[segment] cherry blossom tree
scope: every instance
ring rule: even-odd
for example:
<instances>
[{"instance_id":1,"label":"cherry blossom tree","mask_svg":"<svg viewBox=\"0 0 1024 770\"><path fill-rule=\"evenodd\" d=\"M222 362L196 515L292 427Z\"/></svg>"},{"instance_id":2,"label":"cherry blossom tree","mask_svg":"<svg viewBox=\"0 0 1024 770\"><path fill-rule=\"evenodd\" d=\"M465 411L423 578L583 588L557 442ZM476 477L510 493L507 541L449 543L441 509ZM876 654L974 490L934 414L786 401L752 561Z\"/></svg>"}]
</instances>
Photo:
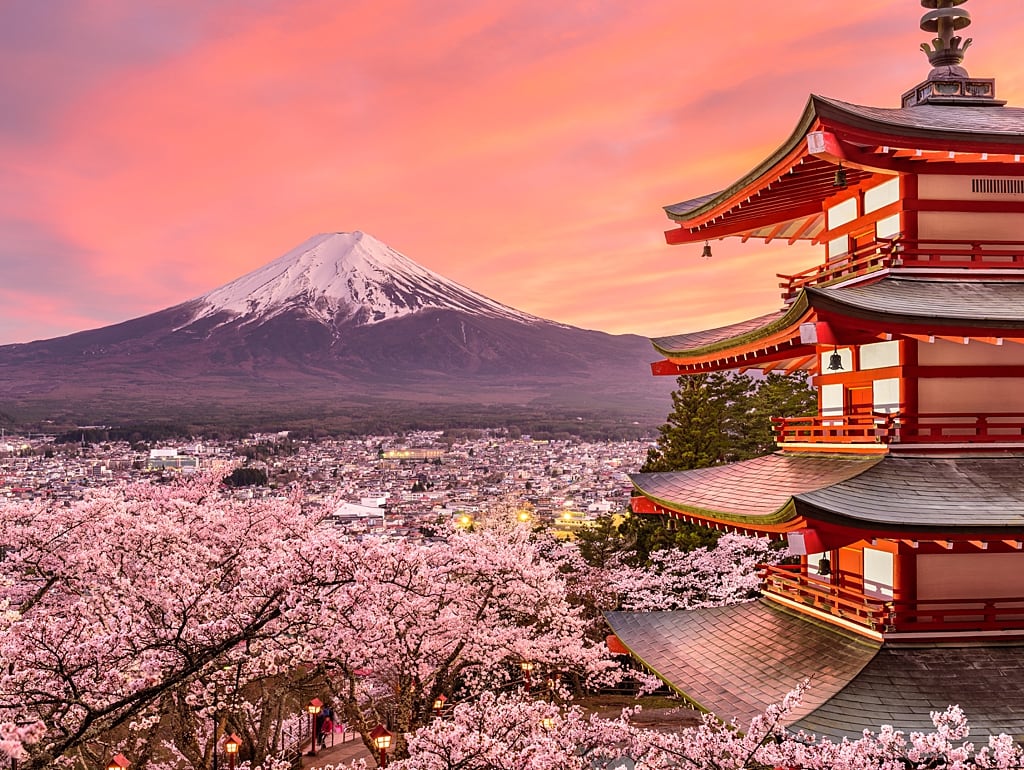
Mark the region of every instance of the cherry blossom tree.
<instances>
[{"instance_id":1,"label":"cherry blossom tree","mask_svg":"<svg viewBox=\"0 0 1024 770\"><path fill-rule=\"evenodd\" d=\"M603 638L609 631L601 613L612 610L649 611L689 609L735 603L756 598L760 583L759 570L762 565L778 563L786 554L772 540L726 533L714 545L686 551L670 548L651 553L651 566L636 566L616 553L598 566L589 565L575 543L551 541L539 543L547 558L557 563L568 581L572 600L583 608L591 621L589 632L593 638Z\"/></svg>"},{"instance_id":2,"label":"cherry blossom tree","mask_svg":"<svg viewBox=\"0 0 1024 770\"><path fill-rule=\"evenodd\" d=\"M737 603L755 598L760 584L759 567L776 563L786 554L770 539L725 533L714 546L697 548L691 551L668 549L652 552L650 568L624 569L622 564L608 571L608 586L618 594L620 608L631 611L651 611L698 608Z\"/></svg>"},{"instance_id":3,"label":"cherry blossom tree","mask_svg":"<svg viewBox=\"0 0 1024 770\"><path fill-rule=\"evenodd\" d=\"M479 527L473 533L452 531L432 542L349 537L334 528L317 526L326 509L303 506L298 498L260 501L237 500L209 478L172 486L138 484L96 492L77 504L0 502L0 584L5 612L0 620L0 717L16 725L42 725L37 742L29 746L15 730L6 732L26 767L52 767L79 759L89 766L104 760L111 744L126 747L136 768L210 768L216 737L229 727L242 735L247 757L261 764L281 746L284 727L313 693L330 697L343 719L365 736L380 721L401 735L414 732L429 721L437 695L470 697L488 688L514 684L524 660L548 671L572 671L600 682L616 675L603 646L585 640L580 610L569 602L565 577L540 552L526 527Z\"/></svg>"},{"instance_id":4,"label":"cherry blossom tree","mask_svg":"<svg viewBox=\"0 0 1024 770\"><path fill-rule=\"evenodd\" d=\"M519 664L529 661L535 668L535 680L553 673L573 672L594 682L614 680L618 671L603 645L585 639L586 618L570 603L567 582L556 564L543 558L528 526L495 527L479 526L472 532L452 532L443 541L414 543L377 539L337 544L343 560L358 560L360 566L352 581L325 597L326 615L333 619L321 637L332 653L323 660L324 671L346 721L365 736L378 723L385 723L398 737L394 752L400 758L407 752L403 736L431 722L435 698L474 698L489 690L511 686L526 687Z\"/></svg>"},{"instance_id":5,"label":"cherry blossom tree","mask_svg":"<svg viewBox=\"0 0 1024 770\"><path fill-rule=\"evenodd\" d=\"M0 503L0 542L4 546L0 570L4 607L0 646L0 715L14 724L41 722L46 733L28 749L22 767L52 766L80 754L95 761L113 735L127 741L133 726L146 736L177 699L196 720L218 705L215 698L252 677L279 676L301 658L301 637L324 579L316 557L321 549L313 516L302 511L297 499L259 503L238 501L220 493L212 479L180 486L134 485L96 492L80 503L8 502Z\"/></svg>"},{"instance_id":6,"label":"cherry blossom tree","mask_svg":"<svg viewBox=\"0 0 1024 770\"><path fill-rule=\"evenodd\" d=\"M626 607L700 606L749 598L755 565L772 554L764 543L723 536L717 549L659 556L653 572L588 572L569 547L555 546L502 516L481 520L472 532L448 531L432 541L349 537L332 527L318 526L326 510L298 499L238 500L209 478L172 486L136 484L94 493L79 503L0 501L0 753L18 759L22 768L96 766L116 750L131 756L133 770L209 769L216 740L226 728L243 736L245 767L282 770L284 731L302 724L301 707L313 693L333 704L340 717L365 736L380 722L396 734L395 770L501 770L505 768L591 770L627 756L639 770L806 768L810 770L902 770L939 767L1008 770L1024 763L1020 746L1003 735L978 748L967 742L967 718L955 707L934 715L935 731L907 735L884 727L857 740L834 743L791 732L784 726L801 690L748 725L723 724L709 715L698 727L671 734L637 728L628 710L615 720L588 716L559 690L557 704L524 687L520 663L530 661L537 681L551 674L574 673L592 682L611 682L617 674L578 599L584 589ZM432 702L443 694L455 705L442 719L433 715Z\"/></svg>"}]
</instances>

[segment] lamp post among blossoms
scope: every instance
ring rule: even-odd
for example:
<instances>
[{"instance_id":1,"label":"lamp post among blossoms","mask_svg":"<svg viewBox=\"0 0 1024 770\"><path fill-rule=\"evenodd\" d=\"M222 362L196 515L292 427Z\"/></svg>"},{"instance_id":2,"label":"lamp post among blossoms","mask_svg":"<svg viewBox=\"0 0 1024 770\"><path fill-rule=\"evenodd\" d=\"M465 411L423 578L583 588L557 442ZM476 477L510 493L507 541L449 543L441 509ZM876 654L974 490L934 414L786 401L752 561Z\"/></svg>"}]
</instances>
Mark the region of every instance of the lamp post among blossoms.
<instances>
[{"instance_id":1,"label":"lamp post among blossoms","mask_svg":"<svg viewBox=\"0 0 1024 770\"><path fill-rule=\"evenodd\" d=\"M382 725L377 725L369 734L374 747L379 750L379 768L386 768L387 762L387 751L390 747L394 735Z\"/></svg>"},{"instance_id":2,"label":"lamp post among blossoms","mask_svg":"<svg viewBox=\"0 0 1024 770\"><path fill-rule=\"evenodd\" d=\"M534 663L530 661L522 661L520 664L524 679L524 686L526 693L529 693L531 689L531 673L534 669Z\"/></svg>"},{"instance_id":3,"label":"lamp post among blossoms","mask_svg":"<svg viewBox=\"0 0 1024 770\"><path fill-rule=\"evenodd\" d=\"M318 738L316 728L316 716L321 712L323 704L318 698L313 698L307 706L307 710L310 715L310 723L311 747L308 755L316 757L316 746Z\"/></svg>"},{"instance_id":4,"label":"lamp post among blossoms","mask_svg":"<svg viewBox=\"0 0 1024 770\"><path fill-rule=\"evenodd\" d=\"M438 717L441 716L444 706L447 700L447 698L443 693L434 700L432 705L433 707L434 715Z\"/></svg>"},{"instance_id":5,"label":"lamp post among blossoms","mask_svg":"<svg viewBox=\"0 0 1024 770\"><path fill-rule=\"evenodd\" d=\"M241 740L235 733L231 733L225 740L225 753L227 754L229 761L229 770L235 770L237 757L240 746Z\"/></svg>"},{"instance_id":6,"label":"lamp post among blossoms","mask_svg":"<svg viewBox=\"0 0 1024 770\"><path fill-rule=\"evenodd\" d=\"M112 757L110 761L107 764L106 770L126 770L130 765L130 763L124 755L119 753Z\"/></svg>"}]
</instances>

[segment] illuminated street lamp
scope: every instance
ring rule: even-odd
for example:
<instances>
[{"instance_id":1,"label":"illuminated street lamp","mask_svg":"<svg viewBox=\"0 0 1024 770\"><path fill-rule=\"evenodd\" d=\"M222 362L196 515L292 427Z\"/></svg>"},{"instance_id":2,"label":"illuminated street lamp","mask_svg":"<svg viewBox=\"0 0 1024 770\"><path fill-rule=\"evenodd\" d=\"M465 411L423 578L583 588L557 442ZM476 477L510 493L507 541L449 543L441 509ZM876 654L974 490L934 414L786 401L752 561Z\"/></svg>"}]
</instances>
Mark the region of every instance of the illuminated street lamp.
<instances>
[{"instance_id":1,"label":"illuminated street lamp","mask_svg":"<svg viewBox=\"0 0 1024 770\"><path fill-rule=\"evenodd\" d=\"M228 756L229 762L229 770L235 770L236 760L239 750L241 739L235 733L231 733L225 740L225 752Z\"/></svg>"},{"instance_id":2,"label":"illuminated street lamp","mask_svg":"<svg viewBox=\"0 0 1024 770\"><path fill-rule=\"evenodd\" d=\"M107 764L106 770L127 770L130 764L126 757L122 754L115 754Z\"/></svg>"},{"instance_id":3,"label":"illuminated street lamp","mask_svg":"<svg viewBox=\"0 0 1024 770\"><path fill-rule=\"evenodd\" d=\"M379 752L379 768L386 768L387 762L387 751L390 747L393 739L393 734L382 725L378 725L370 732L369 736L374 746Z\"/></svg>"},{"instance_id":4,"label":"illuminated street lamp","mask_svg":"<svg viewBox=\"0 0 1024 770\"><path fill-rule=\"evenodd\" d=\"M531 688L531 680L530 675L534 668L534 664L529 661L522 661L520 665L524 678L524 686L527 693L529 693Z\"/></svg>"},{"instance_id":5,"label":"illuminated street lamp","mask_svg":"<svg viewBox=\"0 0 1024 770\"><path fill-rule=\"evenodd\" d=\"M554 718L550 717L545 717L541 719L541 726L546 730L551 730L554 726L555 722Z\"/></svg>"},{"instance_id":6,"label":"illuminated street lamp","mask_svg":"<svg viewBox=\"0 0 1024 770\"><path fill-rule=\"evenodd\" d=\"M447 698L444 694L440 694L433 702L433 709L435 716L440 716L446 702Z\"/></svg>"},{"instance_id":7,"label":"illuminated street lamp","mask_svg":"<svg viewBox=\"0 0 1024 770\"><path fill-rule=\"evenodd\" d=\"M529 522L531 518L530 513L525 510L521 510L518 514L518 520L523 523Z\"/></svg>"},{"instance_id":8,"label":"illuminated street lamp","mask_svg":"<svg viewBox=\"0 0 1024 770\"><path fill-rule=\"evenodd\" d=\"M549 676L546 681L547 694L549 698L553 698L555 693L555 688L558 681L557 676Z\"/></svg>"},{"instance_id":9,"label":"illuminated street lamp","mask_svg":"<svg viewBox=\"0 0 1024 770\"><path fill-rule=\"evenodd\" d=\"M316 747L318 735L316 735L316 716L321 712L323 704L318 698L313 698L306 708L310 715L311 748L308 754L310 756L316 756Z\"/></svg>"}]
</instances>

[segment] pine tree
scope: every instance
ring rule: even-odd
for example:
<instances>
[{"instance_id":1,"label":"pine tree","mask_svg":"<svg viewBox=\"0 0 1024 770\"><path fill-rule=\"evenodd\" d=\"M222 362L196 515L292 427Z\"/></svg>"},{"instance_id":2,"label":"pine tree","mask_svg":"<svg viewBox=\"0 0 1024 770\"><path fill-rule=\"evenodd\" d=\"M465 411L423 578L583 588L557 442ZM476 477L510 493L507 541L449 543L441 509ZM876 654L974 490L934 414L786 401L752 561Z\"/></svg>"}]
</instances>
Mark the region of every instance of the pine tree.
<instances>
[{"instance_id":1,"label":"pine tree","mask_svg":"<svg viewBox=\"0 0 1024 770\"><path fill-rule=\"evenodd\" d=\"M720 372L679 377L679 387L672 395L673 407L665 424L660 427L657 445L649 450L642 472L657 472L693 469L746 459L770 453L775 447L771 416L800 416L816 413L816 392L803 377L771 375L759 381Z\"/></svg>"},{"instance_id":2,"label":"pine tree","mask_svg":"<svg viewBox=\"0 0 1024 770\"><path fill-rule=\"evenodd\" d=\"M709 467L729 460L729 436L735 429L734 422L738 410L744 410L748 383L721 373L712 373L678 377L679 388L672 394L673 406L666 423L659 428L660 435L656 447L652 447L641 472L654 472ZM736 404L737 399L744 403Z\"/></svg>"},{"instance_id":3,"label":"pine tree","mask_svg":"<svg viewBox=\"0 0 1024 770\"><path fill-rule=\"evenodd\" d=\"M741 440L737 446L738 453L746 458L760 456L774 451L776 447L771 417L793 417L815 415L817 411L817 391L807 383L805 376L770 374L764 379L757 381L751 399L752 407L748 414L748 421L739 435Z\"/></svg>"}]
</instances>

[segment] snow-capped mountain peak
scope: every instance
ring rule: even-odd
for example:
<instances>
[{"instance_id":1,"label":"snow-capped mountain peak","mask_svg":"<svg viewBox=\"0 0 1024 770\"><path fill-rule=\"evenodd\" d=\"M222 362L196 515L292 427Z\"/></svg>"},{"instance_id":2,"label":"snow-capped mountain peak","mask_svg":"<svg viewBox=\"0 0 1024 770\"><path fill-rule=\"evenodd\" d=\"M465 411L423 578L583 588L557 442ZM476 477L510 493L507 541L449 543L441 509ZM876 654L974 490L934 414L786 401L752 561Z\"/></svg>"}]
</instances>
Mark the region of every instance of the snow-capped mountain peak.
<instances>
[{"instance_id":1,"label":"snow-capped mountain peak","mask_svg":"<svg viewBox=\"0 0 1024 770\"><path fill-rule=\"evenodd\" d=\"M193 320L226 313L234 320L246 321L269 318L289 310L301 309L329 324L345 321L359 325L368 325L433 308L454 310L530 323L545 322L539 318L494 301L423 267L370 235L357 231L349 233L333 233L314 236L274 261L198 298L200 307Z\"/></svg>"}]
</instances>

